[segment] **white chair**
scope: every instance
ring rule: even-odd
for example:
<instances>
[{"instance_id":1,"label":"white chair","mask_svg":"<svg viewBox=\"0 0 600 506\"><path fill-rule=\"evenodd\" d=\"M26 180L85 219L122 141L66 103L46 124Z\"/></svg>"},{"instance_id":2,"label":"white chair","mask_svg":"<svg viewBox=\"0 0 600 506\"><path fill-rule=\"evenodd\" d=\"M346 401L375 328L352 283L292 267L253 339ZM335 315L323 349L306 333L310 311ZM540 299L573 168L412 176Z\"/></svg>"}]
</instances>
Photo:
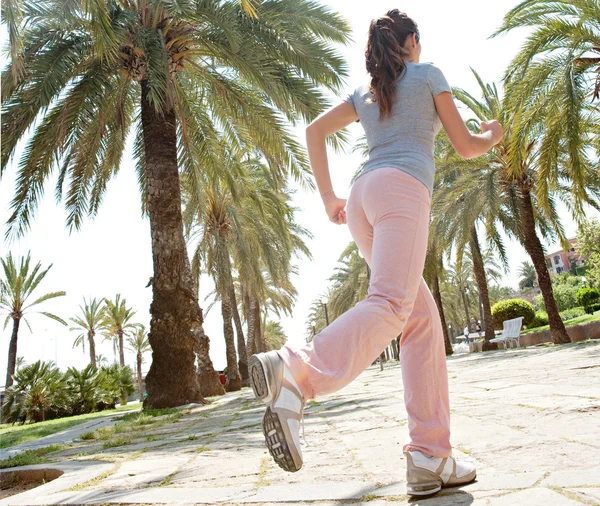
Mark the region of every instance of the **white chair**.
<instances>
[{"instance_id":1,"label":"white chair","mask_svg":"<svg viewBox=\"0 0 600 506\"><path fill-rule=\"evenodd\" d=\"M505 350L507 347L507 343L510 343L512 348L514 343L518 349L520 346L520 332L522 327L522 323L523 317L519 317L514 319L504 321L502 334L497 338L490 340L490 342L494 342L503 343Z\"/></svg>"}]
</instances>

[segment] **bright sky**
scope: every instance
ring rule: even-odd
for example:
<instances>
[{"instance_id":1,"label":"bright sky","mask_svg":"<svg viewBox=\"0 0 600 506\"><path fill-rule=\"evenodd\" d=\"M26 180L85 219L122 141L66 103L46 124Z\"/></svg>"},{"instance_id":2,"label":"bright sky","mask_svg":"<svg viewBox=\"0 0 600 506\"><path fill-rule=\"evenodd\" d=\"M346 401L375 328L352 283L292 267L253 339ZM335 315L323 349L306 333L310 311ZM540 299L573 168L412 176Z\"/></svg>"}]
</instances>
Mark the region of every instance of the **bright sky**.
<instances>
[{"instance_id":1,"label":"bright sky","mask_svg":"<svg viewBox=\"0 0 600 506\"><path fill-rule=\"evenodd\" d=\"M98 218L86 221L81 231L70 234L65 229L65 213L63 207L55 203L53 182L46 186L46 195L39 207L34 225L26 236L10 244L0 239L0 255L4 257L10 251L17 256L32 252L33 261L54 265L39 289L41 293L65 289L67 296L43 304L39 309L52 312L66 319L78 313L84 297L113 297L120 292L137 311L135 320L148 326L151 288L145 288L152 273L149 224L140 214L140 202L133 161L128 150L119 175L110 184ZM478 87L469 67L475 68L486 82L500 81L504 70L524 39L524 32L517 32L488 41L489 35L499 26L504 14L519 2L512 0L485 2L478 0L406 0L400 4L383 0L323 0L324 4L341 13L351 23L354 42L342 50L350 69L346 92L365 80L364 51L369 21L396 6L404 10L419 24L423 49L421 61L434 63L442 69L451 85L461 87L477 95ZM309 244L315 260L298 262L299 274L293 278L299 293L293 317L281 320L290 344L303 343L305 323L311 301L326 289L338 257L351 239L346 226L335 226L328 221L318 195L298 190L293 201L300 210L297 216L299 223L311 231L315 237ZM82 369L90 360L81 348L71 349L77 333L40 315L29 316L32 332L22 324L19 335L18 354L30 363L39 359L56 361L61 369L74 366ZM330 152L330 166L335 189L340 196L347 196L352 175L360 163L358 155ZM217 370L226 366L220 310L216 305L206 317L205 329L211 340L211 357ZM14 190L18 155L7 169L0 185L0 222L5 223L9 215L9 206ZM528 256L520 245L510 242L509 247L511 271L503 283L517 287L516 268ZM11 324L5 329L0 328L0 385L4 384ZM567 235L575 235L576 227L563 207L562 214ZM97 343L97 351L112 360L112 348L109 342ZM212 290L210 279L201 280L202 308L209 304L202 299ZM351 131L354 140L362 134L360 126L355 124ZM126 353L126 361L133 366L135 359L133 353ZM303 127L297 130L299 139L304 142ZM148 369L151 358L147 355L144 371ZM6 43L6 31L2 29L2 43Z\"/></svg>"}]
</instances>

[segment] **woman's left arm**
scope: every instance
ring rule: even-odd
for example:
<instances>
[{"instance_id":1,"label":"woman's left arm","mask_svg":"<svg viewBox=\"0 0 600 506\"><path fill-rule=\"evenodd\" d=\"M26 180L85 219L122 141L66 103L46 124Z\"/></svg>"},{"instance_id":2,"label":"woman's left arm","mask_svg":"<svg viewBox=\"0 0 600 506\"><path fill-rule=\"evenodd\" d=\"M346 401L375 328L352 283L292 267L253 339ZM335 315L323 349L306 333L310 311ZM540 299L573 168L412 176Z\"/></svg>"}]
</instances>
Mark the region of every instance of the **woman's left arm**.
<instances>
[{"instance_id":1,"label":"woman's left arm","mask_svg":"<svg viewBox=\"0 0 600 506\"><path fill-rule=\"evenodd\" d=\"M358 120L358 116L354 108L348 102L344 102L334 107L314 120L306 129L307 149L312 170L328 216L333 223L340 224L346 223L346 215L345 208L346 200L337 198L332 186L328 162L326 146L326 138Z\"/></svg>"}]
</instances>

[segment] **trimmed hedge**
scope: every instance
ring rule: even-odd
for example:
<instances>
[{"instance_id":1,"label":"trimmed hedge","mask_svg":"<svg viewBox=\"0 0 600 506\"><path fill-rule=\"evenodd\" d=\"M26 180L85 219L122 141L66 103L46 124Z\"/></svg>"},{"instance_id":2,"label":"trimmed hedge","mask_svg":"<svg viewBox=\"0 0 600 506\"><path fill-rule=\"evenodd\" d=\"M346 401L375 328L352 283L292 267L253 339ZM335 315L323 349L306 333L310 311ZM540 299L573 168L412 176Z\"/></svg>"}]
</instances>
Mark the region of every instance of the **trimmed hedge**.
<instances>
[{"instance_id":1,"label":"trimmed hedge","mask_svg":"<svg viewBox=\"0 0 600 506\"><path fill-rule=\"evenodd\" d=\"M500 301L492 306L491 310L493 323L495 329L503 329L503 321L523 317L523 321L524 325L529 326L536 316L533 305L527 301L522 299L510 299Z\"/></svg>"}]
</instances>

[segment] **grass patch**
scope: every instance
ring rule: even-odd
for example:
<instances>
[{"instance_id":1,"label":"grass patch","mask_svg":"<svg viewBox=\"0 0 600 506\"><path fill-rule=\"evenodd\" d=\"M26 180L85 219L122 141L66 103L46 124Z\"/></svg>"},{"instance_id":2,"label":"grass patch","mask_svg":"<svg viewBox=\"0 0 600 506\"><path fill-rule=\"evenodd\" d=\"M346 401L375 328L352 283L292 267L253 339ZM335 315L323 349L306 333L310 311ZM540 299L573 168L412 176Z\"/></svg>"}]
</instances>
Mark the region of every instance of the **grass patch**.
<instances>
[{"instance_id":1,"label":"grass patch","mask_svg":"<svg viewBox=\"0 0 600 506\"><path fill-rule=\"evenodd\" d=\"M198 453L202 453L205 452L210 451L210 448L208 446L204 445L201 446L200 446L194 450Z\"/></svg>"},{"instance_id":2,"label":"grass patch","mask_svg":"<svg viewBox=\"0 0 600 506\"><path fill-rule=\"evenodd\" d=\"M257 481L255 484L256 487L265 487L270 485L270 481L267 479L268 465L271 457L264 457L261 462L260 468Z\"/></svg>"},{"instance_id":3,"label":"grass patch","mask_svg":"<svg viewBox=\"0 0 600 506\"><path fill-rule=\"evenodd\" d=\"M86 482L81 483L74 486L67 490L72 491L79 491L84 490L97 484L101 481L109 477L117 472L121 466L122 462L117 462L113 468L109 470Z\"/></svg>"},{"instance_id":4,"label":"grass patch","mask_svg":"<svg viewBox=\"0 0 600 506\"><path fill-rule=\"evenodd\" d=\"M82 434L79 439L86 440L102 440L106 441L111 439L118 434L127 434L134 432L146 430L151 428L154 429L161 427L169 423L173 423L177 421L183 416L182 413L176 410L164 409L166 410L152 410L153 414L148 412L132 413L120 418L120 421L110 426L100 428L93 431ZM156 419L160 416L163 418Z\"/></svg>"},{"instance_id":5,"label":"grass patch","mask_svg":"<svg viewBox=\"0 0 600 506\"><path fill-rule=\"evenodd\" d=\"M570 326L579 324L588 323L594 321L600 320L600 311L598 311L591 315L587 314L564 322L564 326ZM521 336L532 332L547 330L551 327L548 325L543 326L525 330L521 332Z\"/></svg>"},{"instance_id":6,"label":"grass patch","mask_svg":"<svg viewBox=\"0 0 600 506\"><path fill-rule=\"evenodd\" d=\"M162 409L151 409L145 410L140 413L130 413L119 418L119 420L124 421L129 421L136 420L137 417L142 416L155 418L160 416L169 415L179 414L179 418L181 415L183 413L175 408L166 408Z\"/></svg>"},{"instance_id":7,"label":"grass patch","mask_svg":"<svg viewBox=\"0 0 600 506\"><path fill-rule=\"evenodd\" d=\"M90 420L118 413L135 410L141 408L141 403L136 403L114 409L91 413L41 422L21 425L4 424L0 425L0 448L6 448L10 447L57 433Z\"/></svg>"},{"instance_id":8,"label":"grass patch","mask_svg":"<svg viewBox=\"0 0 600 506\"><path fill-rule=\"evenodd\" d=\"M47 455L51 453L65 449L67 445L49 445L49 446L33 450L28 450L7 459L0 461L0 469L4 469L12 467L24 466L44 463L48 461Z\"/></svg>"},{"instance_id":9,"label":"grass patch","mask_svg":"<svg viewBox=\"0 0 600 506\"><path fill-rule=\"evenodd\" d=\"M103 449L105 449L123 446L132 444L132 441L130 437L116 437L118 438L108 440L103 443Z\"/></svg>"}]
</instances>

